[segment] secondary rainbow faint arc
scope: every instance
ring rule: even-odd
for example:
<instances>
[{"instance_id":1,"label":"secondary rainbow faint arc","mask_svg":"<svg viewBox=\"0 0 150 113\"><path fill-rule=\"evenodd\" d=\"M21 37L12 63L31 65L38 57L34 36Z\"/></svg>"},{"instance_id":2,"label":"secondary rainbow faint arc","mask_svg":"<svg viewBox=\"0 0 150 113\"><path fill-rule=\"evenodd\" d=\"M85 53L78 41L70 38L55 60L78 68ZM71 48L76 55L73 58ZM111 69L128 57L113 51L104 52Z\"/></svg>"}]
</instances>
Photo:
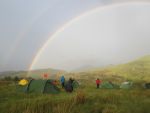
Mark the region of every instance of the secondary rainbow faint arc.
<instances>
[{"instance_id":1,"label":"secondary rainbow faint arc","mask_svg":"<svg viewBox=\"0 0 150 113\"><path fill-rule=\"evenodd\" d=\"M29 69L29 71L31 71L33 66L34 66L34 65L38 60L39 59L41 54L50 43L51 41L52 43L52 40L56 38L56 36L60 33L65 29L71 25L73 25L71 24L83 18L83 17L87 17L85 16L89 15L93 13L97 13L95 12L100 11L106 10L119 6L135 5L140 5L142 4L146 5L150 5L150 2L146 1L140 1L142 2L138 1L140 2L134 2L120 3L111 4L98 7L91 10L85 13L80 15L73 19L68 22L61 27L51 36L49 38L46 42L40 49L37 53L33 60L33 61L30 66Z\"/></svg>"},{"instance_id":2,"label":"secondary rainbow faint arc","mask_svg":"<svg viewBox=\"0 0 150 113\"><path fill-rule=\"evenodd\" d=\"M5 64L5 65L10 62L8 61L11 60L12 55L14 54L17 49L18 46L20 42L24 39L25 35L29 32L33 25L34 23L35 25L35 23L42 15L48 11L51 7L49 7L44 9L39 13L38 14L38 15L33 16L30 20L28 24L25 24L27 25L23 28L24 30L17 34L17 37L14 42L13 45L10 49L10 51L6 57L7 61Z\"/></svg>"}]
</instances>

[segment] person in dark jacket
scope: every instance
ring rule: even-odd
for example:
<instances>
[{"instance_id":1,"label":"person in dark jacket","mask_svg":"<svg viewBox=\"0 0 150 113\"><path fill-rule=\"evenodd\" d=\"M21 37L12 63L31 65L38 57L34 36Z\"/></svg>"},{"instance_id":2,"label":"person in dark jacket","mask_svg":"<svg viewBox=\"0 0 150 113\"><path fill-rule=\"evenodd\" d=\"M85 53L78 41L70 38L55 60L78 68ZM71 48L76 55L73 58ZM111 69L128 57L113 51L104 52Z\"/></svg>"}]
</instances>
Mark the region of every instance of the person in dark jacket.
<instances>
[{"instance_id":1,"label":"person in dark jacket","mask_svg":"<svg viewBox=\"0 0 150 113\"><path fill-rule=\"evenodd\" d=\"M65 90L68 92L72 92L73 90L73 81L74 81L71 77L65 86Z\"/></svg>"}]
</instances>

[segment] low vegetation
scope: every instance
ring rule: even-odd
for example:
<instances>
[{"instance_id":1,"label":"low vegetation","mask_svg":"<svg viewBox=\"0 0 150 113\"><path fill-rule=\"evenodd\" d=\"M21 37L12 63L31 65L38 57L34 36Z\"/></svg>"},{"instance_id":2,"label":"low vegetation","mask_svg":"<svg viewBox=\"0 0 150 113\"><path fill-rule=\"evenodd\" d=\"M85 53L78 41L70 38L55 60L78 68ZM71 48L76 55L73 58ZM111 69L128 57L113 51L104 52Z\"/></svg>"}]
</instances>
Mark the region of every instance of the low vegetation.
<instances>
[{"instance_id":1,"label":"low vegetation","mask_svg":"<svg viewBox=\"0 0 150 113\"><path fill-rule=\"evenodd\" d=\"M150 55L142 58L135 61L129 63L116 66L106 67L108 68L98 69L100 68L90 70L86 72L70 73L65 74L66 80L70 77L76 78L80 84L79 88L75 89L73 93L66 93L62 88L60 94L40 94L32 93L30 94L21 92L17 92L16 85L17 85L18 77L13 74L14 77L12 78L8 76L4 78L0 81L0 113L150 113L150 89L143 89L143 84L150 81ZM96 89L95 80L96 78L100 78L103 81L110 81L114 83L119 84L124 81L129 80L133 82L133 88L126 90L128 89ZM40 73L43 73L41 69Z\"/></svg>"},{"instance_id":2,"label":"low vegetation","mask_svg":"<svg viewBox=\"0 0 150 113\"><path fill-rule=\"evenodd\" d=\"M28 94L16 91L16 85L12 83L8 85L7 83L6 83L2 85L4 86L0 86L0 109L1 113L149 113L150 111L149 104L150 106L150 90L148 90L141 88L135 88L127 90L119 89L96 89L95 84L83 84L77 89L72 93L66 93L63 89L60 94L51 95L49 94Z\"/></svg>"}]
</instances>

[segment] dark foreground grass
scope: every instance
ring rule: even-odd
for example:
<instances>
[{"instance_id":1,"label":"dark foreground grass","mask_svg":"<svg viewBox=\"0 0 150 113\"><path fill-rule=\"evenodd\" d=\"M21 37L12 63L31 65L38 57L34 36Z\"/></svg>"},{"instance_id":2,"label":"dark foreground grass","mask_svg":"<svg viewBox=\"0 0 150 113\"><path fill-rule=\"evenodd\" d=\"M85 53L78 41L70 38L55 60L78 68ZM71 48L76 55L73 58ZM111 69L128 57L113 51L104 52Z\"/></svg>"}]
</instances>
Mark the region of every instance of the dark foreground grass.
<instances>
[{"instance_id":1,"label":"dark foreground grass","mask_svg":"<svg viewBox=\"0 0 150 113\"><path fill-rule=\"evenodd\" d=\"M55 95L39 94L28 94L20 93L16 92L15 86L14 85L11 85L7 86L1 86L0 89L0 113L150 113L150 90L140 89L123 90L117 89L110 89L112 90L106 89L97 89L93 86L89 86L82 88L78 89L72 93L67 93L63 91L59 94Z\"/></svg>"}]
</instances>

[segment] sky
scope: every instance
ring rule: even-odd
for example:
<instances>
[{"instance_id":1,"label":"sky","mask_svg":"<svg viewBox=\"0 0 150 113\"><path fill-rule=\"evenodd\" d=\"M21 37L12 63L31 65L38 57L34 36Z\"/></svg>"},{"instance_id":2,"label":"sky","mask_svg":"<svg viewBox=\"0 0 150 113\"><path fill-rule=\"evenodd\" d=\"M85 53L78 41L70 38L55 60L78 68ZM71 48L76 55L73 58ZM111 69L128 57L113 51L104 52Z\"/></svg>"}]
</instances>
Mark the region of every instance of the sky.
<instances>
[{"instance_id":1,"label":"sky","mask_svg":"<svg viewBox=\"0 0 150 113\"><path fill-rule=\"evenodd\" d=\"M139 5L118 6L110 8L106 10L99 9L89 14L87 13L96 8L107 6L118 3L125 4L128 0L61 0L16 0L0 0L0 67L0 71L17 70L23 70L45 68L59 68L67 70L71 70L77 68L81 66L88 65L100 66L119 63L128 61L140 56L150 54L150 46L148 45L150 42L149 36L150 22L149 24L150 16L149 12L150 10L150 6L147 1L147 3ZM76 20L71 23L58 33L59 29L60 29L72 20L80 16L80 18ZM144 1L142 0L131 0L129 1L135 3L138 1ZM49 38L53 38L53 40L48 42ZM43 47L46 43L47 41L47 46ZM38 51L43 48L41 52ZM86 13L86 16L82 16ZM143 0L148 1L150 0Z\"/></svg>"}]
</instances>

